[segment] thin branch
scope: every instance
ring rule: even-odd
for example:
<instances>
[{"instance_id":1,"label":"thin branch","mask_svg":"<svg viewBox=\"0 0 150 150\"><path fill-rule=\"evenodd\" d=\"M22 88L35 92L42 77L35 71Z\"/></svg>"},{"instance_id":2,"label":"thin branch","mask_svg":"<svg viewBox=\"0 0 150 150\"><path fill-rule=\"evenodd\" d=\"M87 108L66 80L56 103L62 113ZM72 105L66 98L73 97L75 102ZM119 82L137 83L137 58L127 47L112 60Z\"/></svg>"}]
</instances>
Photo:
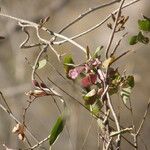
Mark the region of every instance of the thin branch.
<instances>
[{"instance_id":1,"label":"thin branch","mask_svg":"<svg viewBox=\"0 0 150 150\"><path fill-rule=\"evenodd\" d=\"M111 58L115 53L120 44L122 40L128 33L126 32L127 33L123 34L124 35L120 38L115 47L112 51L110 55Z\"/></svg>"},{"instance_id":2,"label":"thin branch","mask_svg":"<svg viewBox=\"0 0 150 150\"><path fill-rule=\"evenodd\" d=\"M150 99L149 99L146 110L145 111L143 118L138 129L136 133L137 137L139 135L144 124L146 117L147 116L150 105Z\"/></svg>"},{"instance_id":3,"label":"thin branch","mask_svg":"<svg viewBox=\"0 0 150 150\"><path fill-rule=\"evenodd\" d=\"M118 12L118 9L116 10L111 13L104 19L99 23L94 26L93 26L87 30L76 35L72 37L69 38L73 40L78 38L84 35L85 35L90 32L96 29L102 25L110 18L111 18L112 14L114 14ZM123 9L133 4L138 2L139 1L141 0L134 0L124 5L122 8ZM59 45L64 43L68 41L66 40L62 40L60 41L56 41L52 43L58 45Z\"/></svg>"},{"instance_id":4,"label":"thin branch","mask_svg":"<svg viewBox=\"0 0 150 150\"><path fill-rule=\"evenodd\" d=\"M106 46L105 56L106 58L110 57L108 55L110 47L113 41L114 36L116 31L118 20L121 14L121 10L123 5L125 1L126 0L122 0L119 7L116 18L112 31L112 33L111 33L107 47Z\"/></svg>"},{"instance_id":5,"label":"thin branch","mask_svg":"<svg viewBox=\"0 0 150 150\"><path fill-rule=\"evenodd\" d=\"M59 34L66 30L67 29L74 24L80 20L84 17L93 12L97 10L111 5L120 1L121 0L114 0L112 1L101 5L95 6L97 7L90 8L85 12L81 14L75 19L64 27L58 32Z\"/></svg>"},{"instance_id":6,"label":"thin branch","mask_svg":"<svg viewBox=\"0 0 150 150\"><path fill-rule=\"evenodd\" d=\"M48 47L48 45L44 46L38 55L35 61L34 66L32 72L31 79L32 81L35 80L35 72L37 68L38 65L37 65L39 61L40 58L45 51L46 53L46 51Z\"/></svg>"},{"instance_id":7,"label":"thin branch","mask_svg":"<svg viewBox=\"0 0 150 150\"><path fill-rule=\"evenodd\" d=\"M32 150L38 147L42 144L49 140L50 134L48 137L44 138L44 139L33 146L25 150L30 150L28 149Z\"/></svg>"},{"instance_id":8,"label":"thin branch","mask_svg":"<svg viewBox=\"0 0 150 150\"><path fill-rule=\"evenodd\" d=\"M2 92L0 90L0 94L2 98L2 99L7 107L9 112L12 113L12 112L4 96Z\"/></svg>"},{"instance_id":9,"label":"thin branch","mask_svg":"<svg viewBox=\"0 0 150 150\"><path fill-rule=\"evenodd\" d=\"M45 43L41 44L43 43L38 43L27 45L26 45L28 42L30 38L30 35L28 31L27 31L23 26L22 29L25 33L27 36L25 40L20 44L20 48L24 48L25 49L31 48L43 45ZM21 24L20 25L21 27Z\"/></svg>"},{"instance_id":10,"label":"thin branch","mask_svg":"<svg viewBox=\"0 0 150 150\"><path fill-rule=\"evenodd\" d=\"M69 38L65 36L54 32L50 30L43 26L40 26L40 25L30 21L19 18L4 14L0 13L0 16L12 19L18 22L21 22L19 25L23 27L28 27L35 28L36 30L37 35L39 39L40 40L46 44L53 44L52 41L49 41L44 39L40 37L39 33L39 29L40 29L47 32L48 33L52 36L57 37L58 37L65 40L69 42L80 49L81 50L85 53L86 53L86 49L76 42Z\"/></svg>"},{"instance_id":11,"label":"thin branch","mask_svg":"<svg viewBox=\"0 0 150 150\"><path fill-rule=\"evenodd\" d=\"M116 114L112 105L110 97L108 91L106 94L109 107L114 118L117 129L118 133L119 133L117 138L116 141L117 145L116 150L119 150L120 148L121 136L120 132L121 130L119 122Z\"/></svg>"},{"instance_id":12,"label":"thin branch","mask_svg":"<svg viewBox=\"0 0 150 150\"><path fill-rule=\"evenodd\" d=\"M1 104L0 103L0 108L8 114L16 123L21 124L21 123L12 113ZM39 141L34 137L34 135L27 129L29 128L25 127L26 129L26 130L31 137L37 142Z\"/></svg>"}]
</instances>

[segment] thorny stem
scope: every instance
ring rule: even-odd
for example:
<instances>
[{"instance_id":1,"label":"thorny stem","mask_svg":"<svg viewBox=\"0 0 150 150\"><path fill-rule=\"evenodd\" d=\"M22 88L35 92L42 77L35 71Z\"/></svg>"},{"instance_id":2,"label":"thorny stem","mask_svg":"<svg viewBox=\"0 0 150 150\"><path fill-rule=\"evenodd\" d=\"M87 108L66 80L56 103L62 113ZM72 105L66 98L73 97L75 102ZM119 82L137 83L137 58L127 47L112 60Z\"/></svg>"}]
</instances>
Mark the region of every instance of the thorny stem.
<instances>
[{"instance_id":1,"label":"thorny stem","mask_svg":"<svg viewBox=\"0 0 150 150\"><path fill-rule=\"evenodd\" d=\"M125 1L126 0L122 0L119 7L116 18L112 31L112 33L111 33L109 41L105 52L105 57L108 58L109 56L108 57L109 50L113 40L116 30L118 20L121 14L121 9Z\"/></svg>"}]
</instances>

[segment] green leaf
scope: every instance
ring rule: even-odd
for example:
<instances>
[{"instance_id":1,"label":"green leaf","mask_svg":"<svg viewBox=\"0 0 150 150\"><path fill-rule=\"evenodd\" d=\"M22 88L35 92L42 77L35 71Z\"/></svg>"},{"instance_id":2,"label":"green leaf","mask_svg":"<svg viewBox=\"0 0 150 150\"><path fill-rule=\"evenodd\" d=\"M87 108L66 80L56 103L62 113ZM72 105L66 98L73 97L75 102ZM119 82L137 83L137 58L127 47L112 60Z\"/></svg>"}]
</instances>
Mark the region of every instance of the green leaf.
<instances>
[{"instance_id":1,"label":"green leaf","mask_svg":"<svg viewBox=\"0 0 150 150\"><path fill-rule=\"evenodd\" d=\"M138 25L140 30L146 31L150 31L150 20L146 19L142 20L138 20Z\"/></svg>"},{"instance_id":2,"label":"green leaf","mask_svg":"<svg viewBox=\"0 0 150 150\"><path fill-rule=\"evenodd\" d=\"M71 55L66 55L64 58L63 65L64 63L64 68L67 74L69 71L69 70L75 68L73 66L74 62Z\"/></svg>"},{"instance_id":3,"label":"green leaf","mask_svg":"<svg viewBox=\"0 0 150 150\"><path fill-rule=\"evenodd\" d=\"M98 46L100 47L97 47L93 55L93 58L100 58L101 54L101 50L103 49L103 46Z\"/></svg>"},{"instance_id":4,"label":"green leaf","mask_svg":"<svg viewBox=\"0 0 150 150\"><path fill-rule=\"evenodd\" d=\"M133 36L129 38L129 44L132 45L136 44L138 42L137 37L138 36Z\"/></svg>"},{"instance_id":5,"label":"green leaf","mask_svg":"<svg viewBox=\"0 0 150 150\"><path fill-rule=\"evenodd\" d=\"M85 95L83 97L84 101L85 99L85 103L86 105L90 104L91 105L96 101L97 93L95 89L93 89Z\"/></svg>"},{"instance_id":6,"label":"green leaf","mask_svg":"<svg viewBox=\"0 0 150 150\"><path fill-rule=\"evenodd\" d=\"M129 87L130 86L132 89L134 86L134 77L130 75L131 76L128 76L126 80Z\"/></svg>"},{"instance_id":7,"label":"green leaf","mask_svg":"<svg viewBox=\"0 0 150 150\"><path fill-rule=\"evenodd\" d=\"M123 101L123 102L128 109L130 106L128 106L128 103L130 99L131 90L132 88L130 86L126 88L122 88L121 92L120 93L121 97Z\"/></svg>"},{"instance_id":8,"label":"green leaf","mask_svg":"<svg viewBox=\"0 0 150 150\"><path fill-rule=\"evenodd\" d=\"M36 69L40 69L44 67L46 65L47 61L48 60L44 59L40 61L39 61L36 66ZM35 66L31 67L34 68L35 68Z\"/></svg>"},{"instance_id":9,"label":"green leaf","mask_svg":"<svg viewBox=\"0 0 150 150\"><path fill-rule=\"evenodd\" d=\"M62 116L58 117L58 118L50 133L49 142L50 146L51 144L52 146L57 139L60 134L63 130L65 124L65 120L63 116Z\"/></svg>"},{"instance_id":10,"label":"green leaf","mask_svg":"<svg viewBox=\"0 0 150 150\"><path fill-rule=\"evenodd\" d=\"M44 59L40 61L39 60L38 67L37 69L41 69L42 68L46 65L47 61L48 60Z\"/></svg>"},{"instance_id":11,"label":"green leaf","mask_svg":"<svg viewBox=\"0 0 150 150\"><path fill-rule=\"evenodd\" d=\"M97 116L98 116L101 110L102 106L102 104L98 98L94 103L95 104L90 105L90 109L94 115L95 114Z\"/></svg>"},{"instance_id":12,"label":"green leaf","mask_svg":"<svg viewBox=\"0 0 150 150\"><path fill-rule=\"evenodd\" d=\"M148 44L149 42L149 38L144 36L141 31L140 33L139 31L137 38L138 41L144 44Z\"/></svg>"}]
</instances>

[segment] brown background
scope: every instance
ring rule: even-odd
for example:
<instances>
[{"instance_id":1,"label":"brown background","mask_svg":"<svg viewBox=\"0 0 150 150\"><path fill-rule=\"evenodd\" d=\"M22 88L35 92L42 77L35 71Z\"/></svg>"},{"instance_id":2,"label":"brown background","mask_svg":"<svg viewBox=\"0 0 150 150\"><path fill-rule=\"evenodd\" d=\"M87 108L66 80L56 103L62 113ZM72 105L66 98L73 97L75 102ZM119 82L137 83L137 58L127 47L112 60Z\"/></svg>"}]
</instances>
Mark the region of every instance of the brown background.
<instances>
[{"instance_id":1,"label":"brown background","mask_svg":"<svg viewBox=\"0 0 150 150\"><path fill-rule=\"evenodd\" d=\"M26 100L29 98L23 94L33 88L30 81L31 70L30 66L26 63L25 58L26 57L33 63L39 51L39 48L25 49L20 49L19 46L25 38L24 34L16 24L16 22L0 17L0 35L6 37L6 39L0 42L0 89L6 97L7 101L15 115L21 121L23 109L26 105ZM38 21L46 16L50 16L50 20L46 26L53 31L57 32L64 26L90 7L96 6L105 2L109 2L109 0L0 0L0 5L2 9L2 12L13 16L37 22ZM135 117L134 117L136 125L138 126L144 112L149 97L150 85L150 69L149 65L150 61L150 56L149 45L138 44L135 46L128 46L128 38L125 38L118 50L118 54L126 50L134 49L136 51L121 60L124 60L115 65L121 67L123 71L126 67L128 73L134 74L136 79L136 85L133 91L132 98ZM53 150L63 149L64 150L80 150L91 120L89 113L80 106L66 96L64 95L70 109L70 118L67 123L70 132L72 147L70 144L65 130L53 147ZM50 98L41 98L34 103L29 110L26 122L29 128L39 141L41 140L49 134L50 129L55 121L59 113L52 99ZM81 32L91 27L102 20L111 12L117 8L118 4L99 10L89 15L64 32L63 34L69 37ZM146 16L150 17L150 0L141 0L141 1L129 7L123 11L124 15L130 15L126 29L130 33L127 37L138 32L137 20L141 18L143 13ZM6 113L0 110L0 149L3 149L2 144L4 143L12 148L24 147L17 139L17 136L11 133L11 131L15 123ZM111 31L107 28L106 23L99 28L76 40L80 44L84 47L88 45L93 52L97 47L102 45L106 46L108 41L109 37ZM64 80L53 70L48 63L45 68L40 70L39 73L47 84L51 87L54 87L48 82L47 77L49 77L58 84L75 97L82 101L80 89L75 86L70 86L71 82ZM83 61L84 55L79 49L67 43L59 47L56 47L60 53L66 52L72 54L76 62L79 63ZM91 130L84 148L86 150L97 150L97 127L95 122ZM150 128L149 119L150 115L148 115L142 134L142 137L149 150L150 144ZM131 126L130 115L122 105L122 125ZM59 71L63 73L63 68L58 62L55 55L51 52L49 52L49 62L53 64ZM125 142L123 144L122 150L131 149L133 148ZM31 42L36 42L37 40L33 31L29 30L32 36ZM115 43L121 35L119 32L115 38ZM49 37L43 33L43 37L49 39ZM48 142L44 145L48 150ZM140 150L144 149L140 143ZM115 102L116 97L114 97L114 103Z\"/></svg>"}]
</instances>

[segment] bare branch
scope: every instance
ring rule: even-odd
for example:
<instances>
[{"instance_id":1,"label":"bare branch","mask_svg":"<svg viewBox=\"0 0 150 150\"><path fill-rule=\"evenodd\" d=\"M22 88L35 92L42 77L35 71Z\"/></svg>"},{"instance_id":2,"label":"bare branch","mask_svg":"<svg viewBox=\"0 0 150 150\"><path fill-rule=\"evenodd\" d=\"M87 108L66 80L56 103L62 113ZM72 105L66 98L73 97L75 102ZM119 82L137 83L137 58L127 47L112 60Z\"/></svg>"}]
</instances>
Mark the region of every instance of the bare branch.
<instances>
[{"instance_id":1,"label":"bare branch","mask_svg":"<svg viewBox=\"0 0 150 150\"><path fill-rule=\"evenodd\" d=\"M97 7L90 8L85 12L81 14L75 19L64 27L58 32L59 34L66 30L67 29L74 24L80 20L84 17L93 12L97 10L111 5L120 1L121 0L114 0L112 1L101 5L95 6Z\"/></svg>"},{"instance_id":2,"label":"bare branch","mask_svg":"<svg viewBox=\"0 0 150 150\"><path fill-rule=\"evenodd\" d=\"M118 12L118 9L114 11L110 14L104 19L99 23L94 26L93 26L87 30L76 35L72 37L69 38L73 40L83 36L84 35L85 35L90 32L96 29L102 25L110 18L111 18L112 14L114 14ZM134 4L135 3L139 2L141 0L134 0L124 5L122 8L123 9L129 6ZM53 44L59 45L64 43L68 41L67 40L63 40L61 41L54 41Z\"/></svg>"},{"instance_id":3,"label":"bare branch","mask_svg":"<svg viewBox=\"0 0 150 150\"><path fill-rule=\"evenodd\" d=\"M109 50L113 40L116 30L118 20L121 14L121 10L123 5L125 1L126 0L122 0L119 7L116 18L112 31L112 33L111 33L107 47L105 51L105 57L108 58L109 56L108 57Z\"/></svg>"}]
</instances>

